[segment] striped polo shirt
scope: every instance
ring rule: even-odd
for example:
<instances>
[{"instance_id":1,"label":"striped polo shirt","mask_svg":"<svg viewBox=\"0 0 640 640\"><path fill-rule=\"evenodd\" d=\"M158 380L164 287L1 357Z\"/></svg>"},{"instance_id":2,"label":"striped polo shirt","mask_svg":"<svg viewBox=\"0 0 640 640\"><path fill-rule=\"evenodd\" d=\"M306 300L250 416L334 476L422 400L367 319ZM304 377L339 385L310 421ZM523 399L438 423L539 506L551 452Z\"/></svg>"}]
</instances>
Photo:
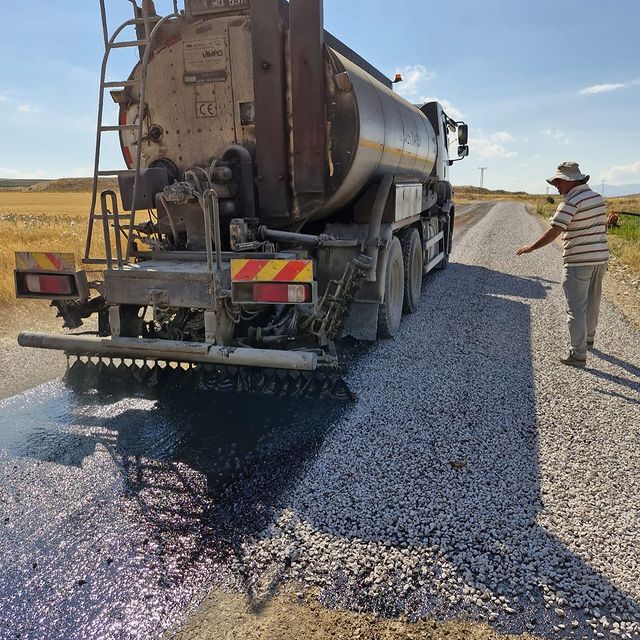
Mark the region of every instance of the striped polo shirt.
<instances>
[{"instance_id":1,"label":"striped polo shirt","mask_svg":"<svg viewBox=\"0 0 640 640\"><path fill-rule=\"evenodd\" d=\"M568 191L550 223L554 226L562 230L563 252L564 265L577 266L583 266L606 263L609 258L607 234L607 222L605 200L601 195L595 192L587 185L579 185Z\"/></svg>"}]
</instances>

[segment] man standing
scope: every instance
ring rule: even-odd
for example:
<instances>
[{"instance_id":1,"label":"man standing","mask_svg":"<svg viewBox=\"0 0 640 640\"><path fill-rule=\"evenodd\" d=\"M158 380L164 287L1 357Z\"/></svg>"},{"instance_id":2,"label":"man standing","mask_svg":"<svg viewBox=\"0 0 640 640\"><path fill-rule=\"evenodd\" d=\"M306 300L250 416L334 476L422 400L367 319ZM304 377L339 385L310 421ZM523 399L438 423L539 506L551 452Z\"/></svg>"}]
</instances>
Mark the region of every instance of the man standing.
<instances>
[{"instance_id":1,"label":"man standing","mask_svg":"<svg viewBox=\"0 0 640 640\"><path fill-rule=\"evenodd\" d=\"M551 228L535 243L521 247L517 251L518 255L530 253L551 243L562 233L564 272L562 284L567 303L568 323L571 341L571 349L567 357L560 357L561 364L577 367L585 367L588 347L593 347L599 315L603 278L607 270L609 255L608 247L606 210L604 198L590 189L587 183L590 177L581 173L578 163L569 161L559 165L557 173L547 181L557 188L563 199L551 221Z\"/></svg>"}]
</instances>

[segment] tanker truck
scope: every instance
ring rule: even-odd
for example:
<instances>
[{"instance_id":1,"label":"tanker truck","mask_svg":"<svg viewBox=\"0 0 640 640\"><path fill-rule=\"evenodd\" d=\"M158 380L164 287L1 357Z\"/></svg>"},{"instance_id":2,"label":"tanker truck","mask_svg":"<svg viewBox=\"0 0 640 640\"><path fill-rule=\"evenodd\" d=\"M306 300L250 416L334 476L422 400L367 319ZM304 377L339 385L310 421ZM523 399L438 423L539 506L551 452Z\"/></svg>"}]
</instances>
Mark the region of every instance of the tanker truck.
<instances>
[{"instance_id":1,"label":"tanker truck","mask_svg":"<svg viewBox=\"0 0 640 640\"><path fill-rule=\"evenodd\" d=\"M301 393L342 392L337 342L344 336L367 341L397 336L403 315L419 308L424 274L447 266L452 246L455 213L449 167L469 154L467 126L450 118L437 101L415 106L394 92L391 80L324 29L322 0L187 0L162 17L151 0L131 1L133 17L111 31L104 0L100 0L105 49L101 75L92 201L84 256L79 265L72 254L28 251L16 254L16 296L49 300L70 332L58 335L21 333L20 346L64 351L68 358L68 382L92 386L129 376L148 384L166 377L183 380L191 372L207 388ZM126 169L110 170L102 166L104 139L110 132L118 137ZM109 60L126 50L135 60L128 78L108 78ZM114 101L119 114L117 122L104 123L108 100ZM118 189L100 190L105 177L117 178ZM91 317L91 331L73 332Z\"/></svg>"}]
</instances>

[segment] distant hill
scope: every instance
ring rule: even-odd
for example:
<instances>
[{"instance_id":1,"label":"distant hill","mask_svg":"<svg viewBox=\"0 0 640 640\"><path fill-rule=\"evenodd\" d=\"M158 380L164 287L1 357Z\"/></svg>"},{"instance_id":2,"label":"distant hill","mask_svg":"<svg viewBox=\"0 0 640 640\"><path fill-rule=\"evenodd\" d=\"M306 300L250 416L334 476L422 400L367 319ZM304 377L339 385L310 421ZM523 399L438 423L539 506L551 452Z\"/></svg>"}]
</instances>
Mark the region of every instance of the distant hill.
<instances>
[{"instance_id":1,"label":"distant hill","mask_svg":"<svg viewBox=\"0 0 640 640\"><path fill-rule=\"evenodd\" d=\"M55 180L40 182L30 187L28 191L37 192L79 193L92 191L93 178L64 178ZM101 178L99 184L100 191L108 189L118 190L118 183L117 179L105 178Z\"/></svg>"},{"instance_id":2,"label":"distant hill","mask_svg":"<svg viewBox=\"0 0 640 640\"><path fill-rule=\"evenodd\" d=\"M33 179L10 179L0 178L0 190L15 190L26 189L31 187L37 184L42 182L46 182L45 180Z\"/></svg>"},{"instance_id":3,"label":"distant hill","mask_svg":"<svg viewBox=\"0 0 640 640\"><path fill-rule=\"evenodd\" d=\"M85 193L92 191L93 178L66 178L53 180L31 179L0 179L0 191L18 191L41 192L74 193ZM101 178L99 184L100 191L110 189L118 190L118 181L114 178Z\"/></svg>"},{"instance_id":4,"label":"distant hill","mask_svg":"<svg viewBox=\"0 0 640 640\"><path fill-rule=\"evenodd\" d=\"M633 184L618 186L609 185L605 184L605 197L618 197L636 195L640 194L640 184ZM591 181L591 188L599 193L602 191L602 184L598 185Z\"/></svg>"},{"instance_id":5,"label":"distant hill","mask_svg":"<svg viewBox=\"0 0 640 640\"><path fill-rule=\"evenodd\" d=\"M486 196L490 195L509 196L526 196L531 195L523 191L515 191L515 192L503 190L489 190L489 189L471 186L453 186L456 195L466 197L472 195L479 195Z\"/></svg>"}]
</instances>

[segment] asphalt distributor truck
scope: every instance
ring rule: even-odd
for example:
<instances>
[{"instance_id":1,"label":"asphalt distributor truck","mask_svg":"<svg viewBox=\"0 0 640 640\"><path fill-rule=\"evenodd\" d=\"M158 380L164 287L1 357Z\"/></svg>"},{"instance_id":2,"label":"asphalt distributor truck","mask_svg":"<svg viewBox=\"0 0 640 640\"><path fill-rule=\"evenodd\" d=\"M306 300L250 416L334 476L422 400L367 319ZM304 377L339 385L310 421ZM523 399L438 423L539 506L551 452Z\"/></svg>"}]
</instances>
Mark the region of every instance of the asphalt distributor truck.
<instances>
[{"instance_id":1,"label":"asphalt distributor truck","mask_svg":"<svg viewBox=\"0 0 640 640\"><path fill-rule=\"evenodd\" d=\"M55 335L21 333L21 346L64 351L69 358L68 382L93 386L129 375L144 383L194 374L206 388L309 394L343 391L335 343L342 335L370 341L396 335L403 315L419 308L423 275L436 268L446 268L451 249L455 211L448 174L452 163L468 155L467 126L450 118L437 101L415 106L393 92L392 81L323 29L323 0L187 0L183 9L174 1L172 13L161 17L151 0L131 1L134 16L111 33L104 0L100 0L105 47L101 78L93 197L82 269L71 254L26 251L16 255L16 296L49 300L70 330L78 329L86 318L97 316L96 331ZM110 132L118 135L127 171L101 169L102 139ZM115 51L129 48L137 61L128 79L110 79L106 73ZM104 124L105 100L117 103L118 123ZM117 176L120 193L99 190L104 176ZM456 159L450 159L449 138L456 144Z\"/></svg>"}]
</instances>

